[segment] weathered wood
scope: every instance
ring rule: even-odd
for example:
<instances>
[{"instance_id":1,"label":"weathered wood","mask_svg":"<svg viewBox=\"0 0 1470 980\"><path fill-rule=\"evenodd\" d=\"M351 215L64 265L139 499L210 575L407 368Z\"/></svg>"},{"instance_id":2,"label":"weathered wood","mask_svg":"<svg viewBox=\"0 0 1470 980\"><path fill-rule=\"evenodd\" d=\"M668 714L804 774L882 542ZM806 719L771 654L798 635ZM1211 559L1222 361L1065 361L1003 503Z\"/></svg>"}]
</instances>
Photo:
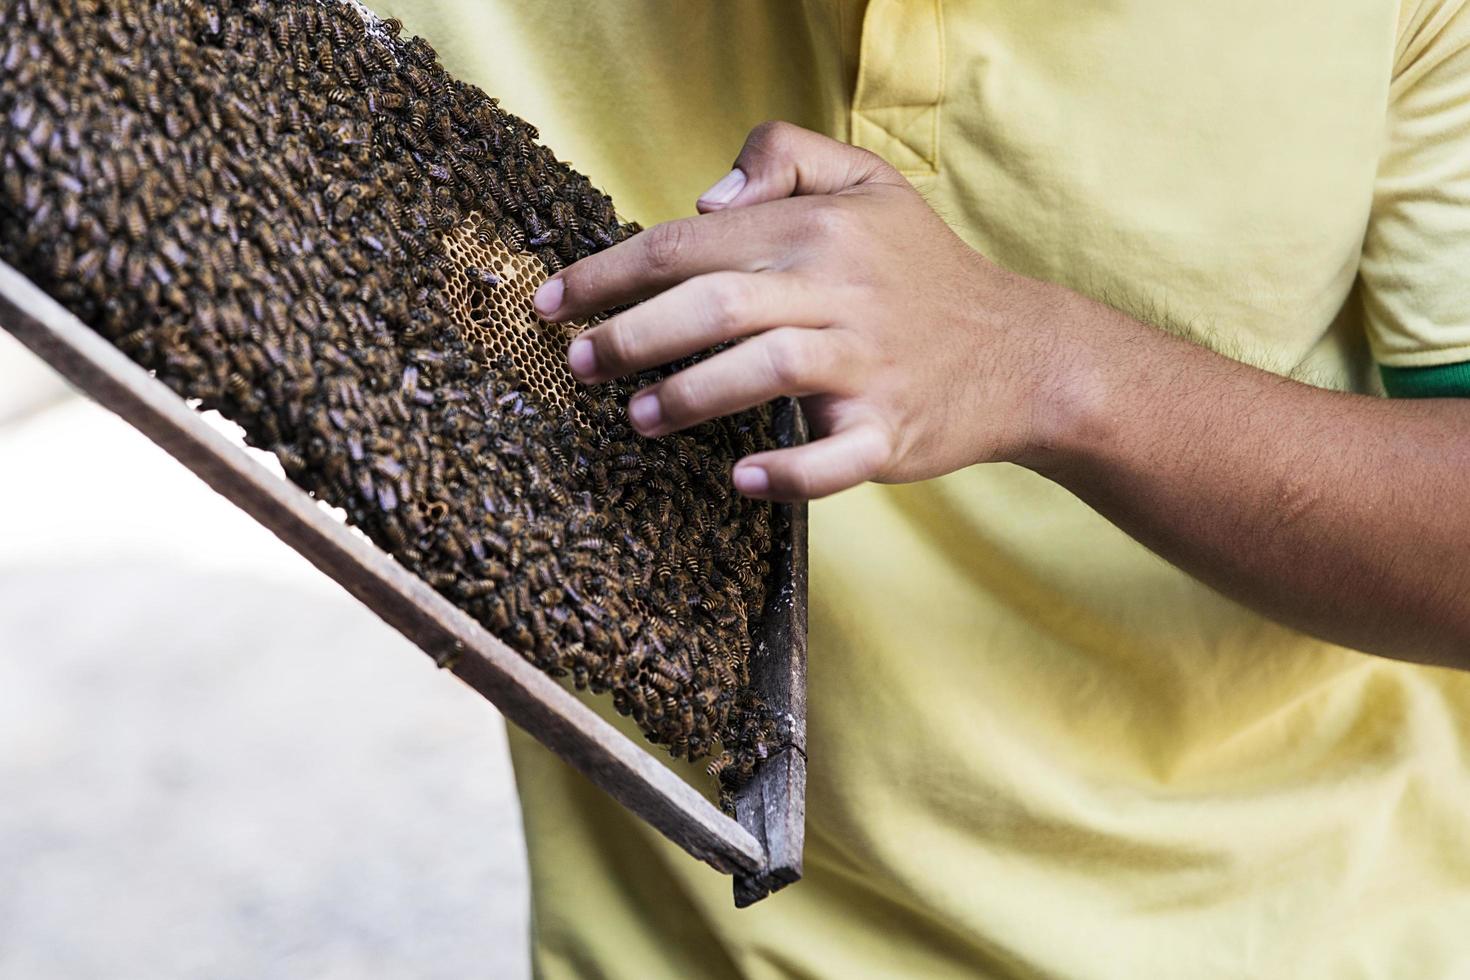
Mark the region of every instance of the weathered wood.
<instances>
[{"instance_id":1,"label":"weathered wood","mask_svg":"<svg viewBox=\"0 0 1470 980\"><path fill-rule=\"evenodd\" d=\"M304 491L271 473L202 419L184 401L5 263L0 262L0 324L87 395L125 419L309 560L388 623L498 707L500 711L693 856L726 873L750 875L752 881L787 880L800 869L800 836L796 836L795 864L791 858L790 808L795 807L799 829L804 767L767 765L762 769L761 814L747 822L757 833L726 816L684 781L414 575L326 512ZM790 591L792 612L783 628L788 643L801 643L804 672L804 582ZM804 684L790 670L769 689L804 693ZM760 833L780 847L779 866L770 867ZM774 639L762 644L764 658L785 662ZM800 752L787 750L770 762L800 758ZM791 557L804 568L804 540ZM804 739L804 712L792 713Z\"/></svg>"},{"instance_id":2,"label":"weathered wood","mask_svg":"<svg viewBox=\"0 0 1470 980\"><path fill-rule=\"evenodd\" d=\"M736 874L734 885L736 906L744 907L801 877L804 840L806 761L806 660L807 518L805 505L782 505L786 535L771 573L778 589L767 601L762 631L751 657L751 684L778 717L780 746L736 797L736 817L761 843L767 852L767 865L757 874ZM775 420L783 445L794 445L807 439L799 406L793 401L786 401Z\"/></svg>"}]
</instances>

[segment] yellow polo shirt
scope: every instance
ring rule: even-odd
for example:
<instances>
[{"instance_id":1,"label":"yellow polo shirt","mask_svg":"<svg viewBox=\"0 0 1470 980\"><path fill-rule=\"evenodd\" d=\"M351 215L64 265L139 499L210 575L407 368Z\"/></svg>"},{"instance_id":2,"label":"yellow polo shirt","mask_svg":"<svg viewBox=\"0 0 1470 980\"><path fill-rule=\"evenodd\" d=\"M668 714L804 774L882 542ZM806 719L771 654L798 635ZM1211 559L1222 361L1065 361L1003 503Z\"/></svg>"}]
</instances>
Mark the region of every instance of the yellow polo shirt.
<instances>
[{"instance_id":1,"label":"yellow polo shirt","mask_svg":"<svg viewBox=\"0 0 1470 980\"><path fill-rule=\"evenodd\" d=\"M810 771L806 879L746 911L732 909L729 880L690 859L523 735L513 739L534 879L535 963L543 977L1442 977L1470 975L1470 675L1392 663L1306 638L1221 597L1148 552L1060 488L1020 468L994 464L911 487L865 486L812 507ZM873 148L901 169L966 240L1007 267L1074 287L1268 369L1347 389L1376 389L1375 359L1395 393L1470 392L1470 9L1463 0L1255 0L1213 4L1158 0L1073 4L920 0L378 0L437 46L446 64L540 126L546 142L615 196L625 214L647 224L689 213L696 195L726 171L750 126L776 116Z\"/></svg>"}]
</instances>

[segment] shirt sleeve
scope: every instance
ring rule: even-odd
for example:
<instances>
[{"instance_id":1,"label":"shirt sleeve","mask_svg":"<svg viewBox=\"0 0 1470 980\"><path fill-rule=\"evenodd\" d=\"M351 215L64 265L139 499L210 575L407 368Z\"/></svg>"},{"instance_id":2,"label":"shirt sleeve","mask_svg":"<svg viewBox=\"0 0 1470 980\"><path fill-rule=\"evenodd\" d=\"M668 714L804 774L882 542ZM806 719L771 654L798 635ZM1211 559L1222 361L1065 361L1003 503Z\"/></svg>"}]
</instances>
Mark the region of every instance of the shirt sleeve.
<instances>
[{"instance_id":1,"label":"shirt sleeve","mask_svg":"<svg viewBox=\"0 0 1470 980\"><path fill-rule=\"evenodd\" d=\"M1388 393L1395 397L1470 396L1470 0L1405 0L1389 97L1384 146L1361 260L1360 279L1369 341Z\"/></svg>"}]
</instances>

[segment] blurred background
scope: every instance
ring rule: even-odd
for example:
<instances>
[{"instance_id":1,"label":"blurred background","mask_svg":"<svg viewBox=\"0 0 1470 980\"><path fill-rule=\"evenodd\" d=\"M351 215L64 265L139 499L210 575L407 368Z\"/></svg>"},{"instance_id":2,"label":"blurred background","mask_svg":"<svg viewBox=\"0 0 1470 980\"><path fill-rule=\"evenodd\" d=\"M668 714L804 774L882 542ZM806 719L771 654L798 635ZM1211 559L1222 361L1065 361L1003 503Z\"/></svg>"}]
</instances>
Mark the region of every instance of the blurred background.
<instances>
[{"instance_id":1,"label":"blurred background","mask_svg":"<svg viewBox=\"0 0 1470 980\"><path fill-rule=\"evenodd\" d=\"M120 420L66 388L42 363L0 329L0 978L526 977L526 860L501 720L492 707L424 656L301 558Z\"/></svg>"}]
</instances>

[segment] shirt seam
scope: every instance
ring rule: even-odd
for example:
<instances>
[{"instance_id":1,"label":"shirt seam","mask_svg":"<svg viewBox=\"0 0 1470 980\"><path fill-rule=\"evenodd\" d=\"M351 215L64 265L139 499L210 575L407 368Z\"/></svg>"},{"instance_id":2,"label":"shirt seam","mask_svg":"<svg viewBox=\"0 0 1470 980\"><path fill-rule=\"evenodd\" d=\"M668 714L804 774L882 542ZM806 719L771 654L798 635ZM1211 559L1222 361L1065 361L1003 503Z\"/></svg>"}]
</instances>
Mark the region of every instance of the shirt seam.
<instances>
[{"instance_id":1,"label":"shirt seam","mask_svg":"<svg viewBox=\"0 0 1470 980\"><path fill-rule=\"evenodd\" d=\"M1470 344L1461 343L1439 347L1427 347L1408 352L1384 355L1375 359L1380 366L1408 369L1444 367L1466 362L1470 362Z\"/></svg>"}]
</instances>

